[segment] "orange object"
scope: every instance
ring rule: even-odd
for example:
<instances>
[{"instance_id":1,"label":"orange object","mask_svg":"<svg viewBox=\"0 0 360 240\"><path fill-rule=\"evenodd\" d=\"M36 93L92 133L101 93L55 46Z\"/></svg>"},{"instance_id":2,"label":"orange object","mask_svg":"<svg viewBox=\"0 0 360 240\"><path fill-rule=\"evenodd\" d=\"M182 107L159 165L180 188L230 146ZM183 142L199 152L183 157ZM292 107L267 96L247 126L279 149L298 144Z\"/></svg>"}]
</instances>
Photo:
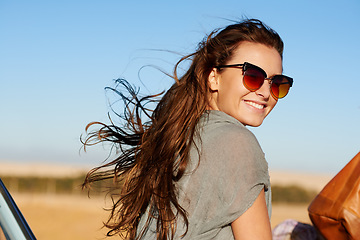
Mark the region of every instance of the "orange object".
<instances>
[{"instance_id":1,"label":"orange object","mask_svg":"<svg viewBox=\"0 0 360 240\"><path fill-rule=\"evenodd\" d=\"M352 239L360 239L360 151L324 188L323 188L323 189L315 198L309 206L308 210L310 219L319 232L327 239L345 240Z\"/></svg>"}]
</instances>

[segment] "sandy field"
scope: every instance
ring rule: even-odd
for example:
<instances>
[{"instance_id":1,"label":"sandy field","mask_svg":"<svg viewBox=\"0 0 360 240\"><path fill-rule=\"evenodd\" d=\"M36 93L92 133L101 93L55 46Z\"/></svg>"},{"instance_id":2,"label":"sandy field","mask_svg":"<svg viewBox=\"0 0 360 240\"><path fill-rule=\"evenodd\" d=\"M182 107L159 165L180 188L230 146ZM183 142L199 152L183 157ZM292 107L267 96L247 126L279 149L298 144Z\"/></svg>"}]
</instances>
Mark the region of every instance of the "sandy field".
<instances>
[{"instance_id":1,"label":"sandy field","mask_svg":"<svg viewBox=\"0 0 360 240\"><path fill-rule=\"evenodd\" d=\"M26 219L37 239L42 240L79 240L104 239L107 231L102 228L102 222L106 220L107 216L107 212L102 209L106 205L103 198L88 198L85 196L63 195L42 195L16 194L13 197ZM110 239L120 239L118 238L107 238Z\"/></svg>"},{"instance_id":2,"label":"sandy field","mask_svg":"<svg viewBox=\"0 0 360 240\"><path fill-rule=\"evenodd\" d=\"M102 209L106 204L103 198L97 197L89 199L85 196L59 195L42 195L14 194L14 198L38 240L94 240L105 239L106 229L102 229L102 221L106 220L107 216L107 212ZM307 213L307 205L287 205L281 204L279 205L273 205L272 228L283 220L291 218L303 222L310 223ZM121 239L118 237L112 237L106 239Z\"/></svg>"},{"instance_id":3,"label":"sandy field","mask_svg":"<svg viewBox=\"0 0 360 240\"><path fill-rule=\"evenodd\" d=\"M106 229L102 229L102 222L107 219L108 213L102 208L110 206L105 201L103 197L93 197L89 198L83 195L59 195L37 194L28 194L12 193L13 197L33 231L38 240L94 240L105 239ZM0 161L0 176L9 175L33 175L46 177L51 176L61 177L77 175L85 171L84 168L65 166L60 166L37 164L7 164ZM273 185L297 185L310 190L320 191L332 177L328 175L289 172L281 171L270 171L271 181ZM295 205L273 204L272 227L274 227L282 221L288 219L295 219L302 222L310 223L307 211L307 204L301 205ZM119 237L112 237L106 239L119 239Z\"/></svg>"}]
</instances>

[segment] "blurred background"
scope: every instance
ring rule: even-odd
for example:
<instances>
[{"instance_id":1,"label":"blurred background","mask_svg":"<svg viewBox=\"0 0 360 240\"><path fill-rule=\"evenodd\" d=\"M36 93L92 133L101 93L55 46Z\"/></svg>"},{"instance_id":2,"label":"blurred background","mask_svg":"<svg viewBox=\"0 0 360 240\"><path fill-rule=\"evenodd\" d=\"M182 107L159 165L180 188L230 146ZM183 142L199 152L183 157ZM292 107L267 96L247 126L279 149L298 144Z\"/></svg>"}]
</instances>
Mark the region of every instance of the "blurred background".
<instances>
[{"instance_id":1,"label":"blurred background","mask_svg":"<svg viewBox=\"0 0 360 240\"><path fill-rule=\"evenodd\" d=\"M174 65L180 57L193 52L201 40L214 29L223 27L243 18L259 18L279 33L285 42L284 61L284 74L294 77L294 84L288 96L280 101L261 127L252 129L266 154L272 176L273 185L280 187L277 194L306 196L301 203L293 203L291 210L287 209L289 199L274 206L273 225L285 218L294 217L307 222L306 207L312 196L360 150L360 109L358 72L360 49L358 45L360 17L360 3L355 0L333 1L268 1L264 0L242 1L159 1L67 1L12 1L0 0L0 111L1 115L0 160L0 176L15 195L19 204L39 239L72 239L96 239L101 238L106 231L99 229L107 214L102 209L106 204L100 194L95 193L89 200L79 187L84 175L89 169L102 163L109 153L106 146L91 147L86 153L81 149L80 135L85 134L85 125L92 121L109 123L108 114L111 104L117 109L116 97L103 89L114 84L114 79L124 78L140 88L143 94L156 93L166 89L174 82L151 65L171 73ZM53 220L72 215L75 222L70 224L69 219L50 225L49 213L53 213ZM298 185L301 189L295 193L288 193L290 185ZM71 225L77 232L62 236ZM75 211L80 211L77 219Z\"/></svg>"}]
</instances>

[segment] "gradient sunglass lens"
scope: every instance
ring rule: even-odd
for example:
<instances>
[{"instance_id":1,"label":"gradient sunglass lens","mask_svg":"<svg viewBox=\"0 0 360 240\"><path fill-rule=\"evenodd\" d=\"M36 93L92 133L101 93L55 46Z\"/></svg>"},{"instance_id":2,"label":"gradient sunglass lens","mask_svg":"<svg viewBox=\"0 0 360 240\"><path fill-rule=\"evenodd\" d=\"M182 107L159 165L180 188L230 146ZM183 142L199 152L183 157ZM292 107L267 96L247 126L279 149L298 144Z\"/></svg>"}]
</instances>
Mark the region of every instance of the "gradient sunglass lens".
<instances>
[{"instance_id":1,"label":"gradient sunglass lens","mask_svg":"<svg viewBox=\"0 0 360 240\"><path fill-rule=\"evenodd\" d=\"M259 69L250 67L248 69L247 67L244 73L243 82L246 88L251 91L255 91L257 90L263 85L265 77L264 75Z\"/></svg>"},{"instance_id":2,"label":"gradient sunglass lens","mask_svg":"<svg viewBox=\"0 0 360 240\"><path fill-rule=\"evenodd\" d=\"M273 77L271 87L271 94L272 94L274 98L281 98L285 97L288 93L291 86L291 81L290 79L286 77L281 75L278 75Z\"/></svg>"}]
</instances>

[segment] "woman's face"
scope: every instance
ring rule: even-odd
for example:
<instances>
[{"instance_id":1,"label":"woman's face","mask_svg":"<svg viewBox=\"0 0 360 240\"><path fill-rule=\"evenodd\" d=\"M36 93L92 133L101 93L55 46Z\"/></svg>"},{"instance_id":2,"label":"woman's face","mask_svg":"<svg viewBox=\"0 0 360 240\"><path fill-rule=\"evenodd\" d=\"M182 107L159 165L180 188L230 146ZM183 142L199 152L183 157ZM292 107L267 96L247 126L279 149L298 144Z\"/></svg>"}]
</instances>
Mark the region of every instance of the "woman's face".
<instances>
[{"instance_id":1,"label":"woman's face","mask_svg":"<svg viewBox=\"0 0 360 240\"><path fill-rule=\"evenodd\" d=\"M275 106L278 101L272 97L270 91L270 86L269 81L265 81L261 88L253 92L249 91L243 84L242 68L225 68L220 72L214 68L209 77L210 88L212 89L210 104L210 109L222 111L235 118L245 125L254 126L260 126L265 118ZM245 61L261 68L265 71L268 77L282 73L282 60L280 55L274 48L270 48L262 44L249 42L243 42L238 46L231 59L225 64L243 64Z\"/></svg>"}]
</instances>

